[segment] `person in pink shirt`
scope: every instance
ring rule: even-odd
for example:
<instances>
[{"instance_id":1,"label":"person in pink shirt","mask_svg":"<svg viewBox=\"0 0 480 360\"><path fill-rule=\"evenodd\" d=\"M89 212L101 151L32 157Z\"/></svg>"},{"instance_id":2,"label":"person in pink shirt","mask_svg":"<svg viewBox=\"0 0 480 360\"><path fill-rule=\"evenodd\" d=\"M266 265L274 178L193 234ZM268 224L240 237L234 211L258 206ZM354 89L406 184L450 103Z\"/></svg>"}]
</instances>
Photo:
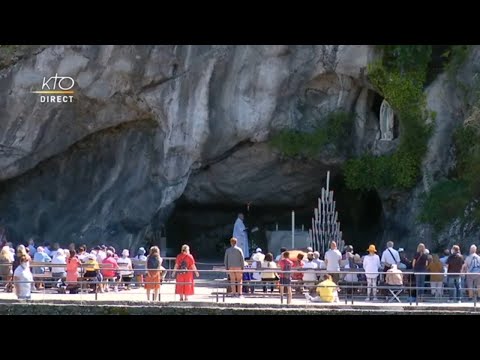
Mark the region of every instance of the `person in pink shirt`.
<instances>
[{"instance_id":1,"label":"person in pink shirt","mask_svg":"<svg viewBox=\"0 0 480 360\"><path fill-rule=\"evenodd\" d=\"M287 304L291 304L292 299L291 276L291 270L293 266L293 262L289 259L290 253L286 251L282 253L283 258L278 262L278 266L279 266L282 272L279 273L280 283L280 294L283 298L284 291L288 292L287 293Z\"/></svg>"},{"instance_id":2,"label":"person in pink shirt","mask_svg":"<svg viewBox=\"0 0 480 360\"><path fill-rule=\"evenodd\" d=\"M115 284L119 279L118 271L119 267L114 257L114 253L110 250L107 250L106 255L107 257L103 260L102 265L103 265L101 270L103 277L105 281L109 281L110 278ZM105 284L105 291L109 292L108 291L108 284ZM117 290L117 285L115 285L115 290Z\"/></svg>"},{"instance_id":3,"label":"person in pink shirt","mask_svg":"<svg viewBox=\"0 0 480 360\"><path fill-rule=\"evenodd\" d=\"M303 292L303 277L304 273L299 271L296 271L292 273L292 280L296 280L296 284L295 289L296 293L302 294ZM303 260L304 256L302 253L297 254L297 258L293 263L292 269L296 270L301 269L303 268L305 264Z\"/></svg>"},{"instance_id":4,"label":"person in pink shirt","mask_svg":"<svg viewBox=\"0 0 480 360\"><path fill-rule=\"evenodd\" d=\"M71 294L76 294L78 291L78 282L77 284L78 276L78 269L81 263L76 254L76 251L72 249L69 252L70 255L67 260L66 273L66 282L67 288Z\"/></svg>"}]
</instances>

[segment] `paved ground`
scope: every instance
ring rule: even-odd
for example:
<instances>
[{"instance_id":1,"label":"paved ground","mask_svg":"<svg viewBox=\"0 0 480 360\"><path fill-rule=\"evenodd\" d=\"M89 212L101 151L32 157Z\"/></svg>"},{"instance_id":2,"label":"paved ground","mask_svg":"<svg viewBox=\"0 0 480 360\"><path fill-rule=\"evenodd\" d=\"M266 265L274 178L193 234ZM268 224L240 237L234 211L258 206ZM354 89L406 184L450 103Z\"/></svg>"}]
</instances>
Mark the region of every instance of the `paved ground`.
<instances>
[{"instance_id":1,"label":"paved ground","mask_svg":"<svg viewBox=\"0 0 480 360\"><path fill-rule=\"evenodd\" d=\"M285 304L281 305L280 298L277 293L275 297L269 296L264 296L261 292L252 296L248 295L243 298L234 298L226 297L224 304L221 297L218 304L222 306L243 307L241 306L276 307L290 307ZM124 290L117 292L99 293L97 301L102 304L109 303L143 303L147 300L145 289L135 289L129 290ZM49 289L45 291L37 291L32 294L32 301L41 303L44 302L63 302L78 301L78 303L95 301L95 294L58 294ZM195 289L196 294L190 297L189 302L198 306L217 305L216 297L210 294L216 290L199 280ZM409 302L395 303L386 303L383 299L376 302L365 302L363 297L355 300L353 305L356 307L375 308L379 310L383 309L387 311L394 309L413 309L418 308L414 302L411 306ZM418 304L420 308L454 310L465 310L474 312L479 311L480 306L476 307L473 302L459 303L433 303L427 302ZM301 297L294 297L291 307L319 307L352 308L352 303L350 299L346 305L344 300L336 304L312 303ZM161 289L161 303L177 302L180 306L179 297L174 295L174 283L165 283ZM5 299L7 302L16 301L16 296L12 293L6 293L0 290L0 302Z\"/></svg>"}]
</instances>

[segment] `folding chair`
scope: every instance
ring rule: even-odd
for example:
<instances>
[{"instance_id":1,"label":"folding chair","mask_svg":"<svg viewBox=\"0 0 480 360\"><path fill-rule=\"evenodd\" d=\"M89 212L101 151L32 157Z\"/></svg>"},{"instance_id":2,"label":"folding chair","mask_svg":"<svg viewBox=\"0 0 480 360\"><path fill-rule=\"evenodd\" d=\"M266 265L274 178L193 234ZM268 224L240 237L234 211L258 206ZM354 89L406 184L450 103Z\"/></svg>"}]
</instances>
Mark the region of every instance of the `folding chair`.
<instances>
[{"instance_id":1,"label":"folding chair","mask_svg":"<svg viewBox=\"0 0 480 360\"><path fill-rule=\"evenodd\" d=\"M404 290L403 287L393 286L389 287L388 288L389 292L391 296L387 296L387 302L390 303L395 301L395 300L399 303L401 303L399 296Z\"/></svg>"}]
</instances>

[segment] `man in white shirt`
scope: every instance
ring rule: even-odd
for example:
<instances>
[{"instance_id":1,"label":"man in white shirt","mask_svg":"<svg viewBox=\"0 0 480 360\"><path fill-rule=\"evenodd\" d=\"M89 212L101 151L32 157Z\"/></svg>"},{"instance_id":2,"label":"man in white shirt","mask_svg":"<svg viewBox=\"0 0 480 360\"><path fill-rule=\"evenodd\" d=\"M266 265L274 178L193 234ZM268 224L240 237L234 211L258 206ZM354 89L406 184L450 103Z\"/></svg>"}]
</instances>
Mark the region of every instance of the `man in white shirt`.
<instances>
[{"instance_id":1,"label":"man in white shirt","mask_svg":"<svg viewBox=\"0 0 480 360\"><path fill-rule=\"evenodd\" d=\"M387 244L387 249L383 251L381 259L381 263L383 267L383 272L387 272L391 267L394 264L398 266L398 265L401 261L400 256L398 251L393 248L394 244L392 241L388 241Z\"/></svg>"},{"instance_id":2,"label":"man in white shirt","mask_svg":"<svg viewBox=\"0 0 480 360\"><path fill-rule=\"evenodd\" d=\"M340 262L342 258L342 254L340 252L337 248L337 245L335 241L331 241L330 248L325 254L325 261L326 269L332 277L333 283L334 281L337 285L339 280Z\"/></svg>"}]
</instances>

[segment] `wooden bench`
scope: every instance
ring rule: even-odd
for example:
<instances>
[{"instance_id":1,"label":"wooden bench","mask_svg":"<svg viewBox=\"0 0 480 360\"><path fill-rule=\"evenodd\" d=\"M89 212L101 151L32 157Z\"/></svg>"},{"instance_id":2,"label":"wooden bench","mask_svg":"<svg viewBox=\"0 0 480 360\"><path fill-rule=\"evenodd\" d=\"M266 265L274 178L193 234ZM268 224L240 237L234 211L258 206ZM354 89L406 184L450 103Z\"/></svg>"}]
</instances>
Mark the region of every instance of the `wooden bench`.
<instances>
[{"instance_id":1,"label":"wooden bench","mask_svg":"<svg viewBox=\"0 0 480 360\"><path fill-rule=\"evenodd\" d=\"M32 268L32 273L33 279L36 285L38 284L36 283L42 283L47 280L52 280L53 278L52 271L51 273L51 268L52 264L49 262L37 262L31 261L30 264L31 270ZM35 273L35 268L45 268L43 273ZM43 284L44 289L45 288L46 284ZM60 265L62 264L57 264Z\"/></svg>"},{"instance_id":2,"label":"wooden bench","mask_svg":"<svg viewBox=\"0 0 480 360\"><path fill-rule=\"evenodd\" d=\"M117 281L118 277L116 273L114 276L107 276L103 275L103 271L101 270L113 270L118 273L119 269L117 268L113 268L113 265L110 263L102 263L100 264L99 265L99 271L101 272L103 280L101 285L103 290L103 286L104 287L108 290L109 282L113 282L114 286L118 285ZM104 283L103 282L106 282L106 284Z\"/></svg>"}]
</instances>

